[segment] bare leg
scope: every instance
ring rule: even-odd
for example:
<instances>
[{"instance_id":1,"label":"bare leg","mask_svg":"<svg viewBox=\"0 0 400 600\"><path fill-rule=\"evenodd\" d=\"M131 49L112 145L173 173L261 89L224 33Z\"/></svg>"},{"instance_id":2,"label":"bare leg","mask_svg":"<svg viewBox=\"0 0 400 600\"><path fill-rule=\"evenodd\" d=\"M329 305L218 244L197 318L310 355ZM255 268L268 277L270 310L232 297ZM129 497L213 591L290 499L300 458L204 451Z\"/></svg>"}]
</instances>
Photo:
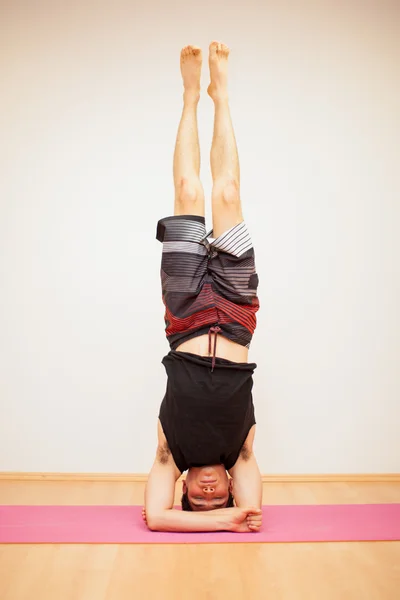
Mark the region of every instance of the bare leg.
<instances>
[{"instance_id":1,"label":"bare leg","mask_svg":"<svg viewBox=\"0 0 400 600\"><path fill-rule=\"evenodd\" d=\"M211 167L213 180L212 203L214 237L218 237L228 229L243 221L240 197L240 173L238 152L230 112L228 99L227 78L229 48L221 43L214 42L210 45L209 54L209 61L211 81L208 92L215 106L214 132L211 153Z\"/></svg>"},{"instance_id":2,"label":"bare leg","mask_svg":"<svg viewBox=\"0 0 400 600\"><path fill-rule=\"evenodd\" d=\"M200 155L197 120L197 107L200 95L200 80L202 61L202 54L200 49L193 46L187 46L181 52L181 70L184 87L184 104L175 147L173 170L175 189L175 215L190 214L204 216L204 192L199 178L200 168Z\"/></svg>"}]
</instances>

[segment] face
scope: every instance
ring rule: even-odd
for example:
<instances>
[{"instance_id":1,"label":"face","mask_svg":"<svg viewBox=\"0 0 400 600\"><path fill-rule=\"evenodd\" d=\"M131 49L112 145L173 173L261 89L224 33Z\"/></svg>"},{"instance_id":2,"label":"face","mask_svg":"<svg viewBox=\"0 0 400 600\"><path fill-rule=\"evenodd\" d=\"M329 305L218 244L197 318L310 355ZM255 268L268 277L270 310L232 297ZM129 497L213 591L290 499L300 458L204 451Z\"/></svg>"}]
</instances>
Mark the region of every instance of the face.
<instances>
[{"instance_id":1,"label":"face","mask_svg":"<svg viewBox=\"0 0 400 600\"><path fill-rule=\"evenodd\" d=\"M217 465L198 468L193 468L189 469L186 479L183 483L183 494L187 492L188 496L189 502L194 511L206 511L225 507L229 497L229 492L232 491L232 480L229 480L225 469L223 465Z\"/></svg>"}]
</instances>

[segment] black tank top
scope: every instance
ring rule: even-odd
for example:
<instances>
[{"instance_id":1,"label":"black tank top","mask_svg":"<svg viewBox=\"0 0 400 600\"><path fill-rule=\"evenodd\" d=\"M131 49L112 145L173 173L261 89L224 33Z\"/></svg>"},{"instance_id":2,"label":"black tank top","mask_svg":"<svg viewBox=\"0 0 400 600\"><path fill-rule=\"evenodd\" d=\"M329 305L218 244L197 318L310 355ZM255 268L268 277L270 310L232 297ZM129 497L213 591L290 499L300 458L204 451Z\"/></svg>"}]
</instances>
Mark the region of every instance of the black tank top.
<instances>
[{"instance_id":1,"label":"black tank top","mask_svg":"<svg viewBox=\"0 0 400 600\"><path fill-rule=\"evenodd\" d=\"M223 464L226 470L231 469L235 464L251 427L256 423L252 396L253 376L256 363L235 363L226 359L216 358L214 369L211 369L212 358L204 357L184 352L171 351L162 361L168 376L166 393L161 405L159 416L168 444L176 465L181 472L191 467L199 467L208 465Z\"/></svg>"}]
</instances>

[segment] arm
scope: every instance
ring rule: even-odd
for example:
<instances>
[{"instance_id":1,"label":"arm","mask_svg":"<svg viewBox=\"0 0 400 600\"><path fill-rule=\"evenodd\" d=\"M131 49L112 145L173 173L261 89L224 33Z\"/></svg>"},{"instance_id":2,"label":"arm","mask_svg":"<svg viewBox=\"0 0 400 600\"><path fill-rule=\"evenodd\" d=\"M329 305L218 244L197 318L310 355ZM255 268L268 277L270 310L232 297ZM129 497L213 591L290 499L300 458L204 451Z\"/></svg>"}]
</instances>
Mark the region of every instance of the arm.
<instances>
[{"instance_id":1,"label":"arm","mask_svg":"<svg viewBox=\"0 0 400 600\"><path fill-rule=\"evenodd\" d=\"M145 492L145 504L146 522L150 529L155 529L162 514L167 511L171 511L173 507L175 492L175 484L181 473L176 466L171 453L164 433L160 421L158 421L158 445L155 459L147 481Z\"/></svg>"},{"instance_id":2,"label":"arm","mask_svg":"<svg viewBox=\"0 0 400 600\"><path fill-rule=\"evenodd\" d=\"M203 512L189 512L173 509L175 489L175 484L180 475L169 449L160 422L158 428L158 447L156 457L148 479L145 495L145 508L147 525L151 530L162 531L188 531L192 532L211 531L251 531L246 522L248 513L254 513L255 509L239 508L219 509Z\"/></svg>"},{"instance_id":3,"label":"arm","mask_svg":"<svg viewBox=\"0 0 400 600\"><path fill-rule=\"evenodd\" d=\"M258 465L253 450L253 446L255 434L255 424L251 429L237 461L229 473L233 479L233 493L237 507L251 506L261 508L262 502L262 481Z\"/></svg>"}]
</instances>

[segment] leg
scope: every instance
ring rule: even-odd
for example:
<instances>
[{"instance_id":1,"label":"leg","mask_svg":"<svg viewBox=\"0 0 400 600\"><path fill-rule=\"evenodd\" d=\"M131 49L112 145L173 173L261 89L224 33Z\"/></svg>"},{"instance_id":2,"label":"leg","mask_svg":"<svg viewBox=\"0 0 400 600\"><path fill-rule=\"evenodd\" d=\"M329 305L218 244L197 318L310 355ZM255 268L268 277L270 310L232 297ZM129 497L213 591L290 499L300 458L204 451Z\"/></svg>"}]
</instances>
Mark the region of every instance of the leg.
<instances>
[{"instance_id":1,"label":"leg","mask_svg":"<svg viewBox=\"0 0 400 600\"><path fill-rule=\"evenodd\" d=\"M212 205L214 237L218 237L227 230L243 221L240 197L240 173L238 153L229 107L227 87L227 71L229 50L225 45L214 42L210 46L209 60L211 80L208 92L214 102L215 108L214 133L211 151L211 167L213 180Z\"/></svg>"},{"instance_id":2,"label":"leg","mask_svg":"<svg viewBox=\"0 0 400 600\"><path fill-rule=\"evenodd\" d=\"M175 190L175 215L181 215L188 214L204 216L204 192L199 178L200 166L200 156L197 121L197 108L200 92L200 79L202 60L201 49L192 46L188 46L181 51L181 69L184 86L184 105L176 142L173 167Z\"/></svg>"}]
</instances>

